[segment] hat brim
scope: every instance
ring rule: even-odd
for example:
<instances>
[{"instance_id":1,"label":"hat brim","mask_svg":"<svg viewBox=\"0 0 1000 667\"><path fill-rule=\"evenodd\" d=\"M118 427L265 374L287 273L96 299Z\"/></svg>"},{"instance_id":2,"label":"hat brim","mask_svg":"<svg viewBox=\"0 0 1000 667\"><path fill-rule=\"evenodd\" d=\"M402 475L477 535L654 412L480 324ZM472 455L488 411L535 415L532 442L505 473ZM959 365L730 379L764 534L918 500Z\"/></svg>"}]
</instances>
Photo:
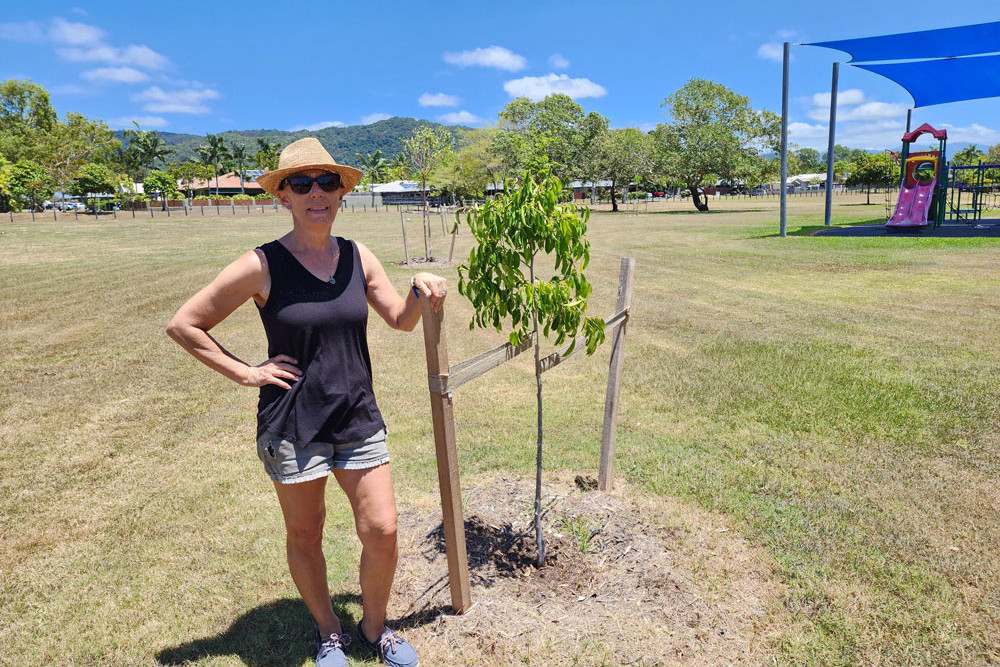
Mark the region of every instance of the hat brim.
<instances>
[{"instance_id":1,"label":"hat brim","mask_svg":"<svg viewBox=\"0 0 1000 667\"><path fill-rule=\"evenodd\" d=\"M270 195L277 197L281 182L288 176L308 170L322 170L339 173L341 177L342 189L346 192L350 192L357 186L364 173L353 167L331 163L316 163L314 164L306 164L267 172L257 177L256 182L261 187Z\"/></svg>"}]
</instances>

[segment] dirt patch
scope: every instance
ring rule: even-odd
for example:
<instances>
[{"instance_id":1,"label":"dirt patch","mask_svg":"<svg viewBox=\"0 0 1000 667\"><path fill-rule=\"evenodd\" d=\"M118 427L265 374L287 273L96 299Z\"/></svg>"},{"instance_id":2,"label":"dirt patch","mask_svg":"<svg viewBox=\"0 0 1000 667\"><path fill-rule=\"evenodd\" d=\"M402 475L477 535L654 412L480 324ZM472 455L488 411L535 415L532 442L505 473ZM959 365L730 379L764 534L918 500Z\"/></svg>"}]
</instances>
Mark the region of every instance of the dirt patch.
<instances>
[{"instance_id":1,"label":"dirt patch","mask_svg":"<svg viewBox=\"0 0 1000 667\"><path fill-rule=\"evenodd\" d=\"M441 515L437 496L428 494L400 512L401 555L393 599L395 604L410 606L389 611L420 651L423 665L683 665L762 664L770 657L765 631L780 608L780 587L774 582L769 562L726 526L723 518L694 510L671 499L652 498L621 487L609 494L590 490L591 480L566 477L551 480L544 488L546 567L535 568L536 552L531 516L534 481L491 478L468 480L464 491L467 547L474 605L464 616L451 615Z\"/></svg>"}]
</instances>

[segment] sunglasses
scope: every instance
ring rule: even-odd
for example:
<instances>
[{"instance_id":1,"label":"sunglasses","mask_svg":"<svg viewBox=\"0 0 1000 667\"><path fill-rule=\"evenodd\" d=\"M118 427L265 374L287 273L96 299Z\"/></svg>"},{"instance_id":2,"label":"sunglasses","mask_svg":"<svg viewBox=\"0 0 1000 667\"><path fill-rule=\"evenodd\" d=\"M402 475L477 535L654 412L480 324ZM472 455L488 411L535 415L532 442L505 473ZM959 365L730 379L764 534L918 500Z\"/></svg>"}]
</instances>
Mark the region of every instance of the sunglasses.
<instances>
[{"instance_id":1,"label":"sunglasses","mask_svg":"<svg viewBox=\"0 0 1000 667\"><path fill-rule=\"evenodd\" d=\"M328 193L333 192L341 188L341 181L340 174L336 173L325 173L315 177L301 175L295 175L286 178L280 189L282 189L286 183L293 192L302 195L309 194L315 181L323 191Z\"/></svg>"}]
</instances>

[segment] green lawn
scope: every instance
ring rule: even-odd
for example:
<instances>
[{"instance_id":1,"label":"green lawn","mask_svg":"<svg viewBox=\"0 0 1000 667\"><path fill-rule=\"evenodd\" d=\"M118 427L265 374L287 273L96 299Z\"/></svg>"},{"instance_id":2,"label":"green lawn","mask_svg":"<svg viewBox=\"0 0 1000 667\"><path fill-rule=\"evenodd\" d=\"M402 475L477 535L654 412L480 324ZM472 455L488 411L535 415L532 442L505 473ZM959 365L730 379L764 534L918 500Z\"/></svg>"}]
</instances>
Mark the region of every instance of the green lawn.
<instances>
[{"instance_id":1,"label":"green lawn","mask_svg":"<svg viewBox=\"0 0 1000 667\"><path fill-rule=\"evenodd\" d=\"M639 215L594 213L590 226L594 315L613 311L620 256L636 257L637 267L618 435L617 474L639 488L719 513L772 560L785 594L759 623L760 640L778 665L984 665L1000 663L1000 460L997 314L1000 310L1000 241L975 239L777 237L777 203L737 199L696 215L688 202L659 204ZM0 222L0 490L0 557L0 664L181 664L184 646L205 637L203 664L300 665L312 632L286 570L280 512L253 449L255 395L202 368L162 333L178 305L243 251L282 234L290 221L283 215L241 217ZM534 385L527 355L456 392L455 403L462 476L502 471L530 478L534 468ZM398 497L437 486L421 335L393 332L373 319L370 337L380 403L391 427ZM595 474L608 358L607 345L591 359L575 357L545 376L547 469ZM403 258L398 213L342 214L335 230L370 245L402 292L412 270L390 265ZM327 535L331 585L354 591L357 551L348 507L332 493ZM503 342L494 332L468 330L471 308L454 289L447 306L447 331L453 363ZM264 358L263 333L249 304L212 332L239 357L257 362ZM834 213L837 224L881 218L884 202L864 206L864 196L838 198ZM788 232L822 223L823 198L791 199ZM357 599L345 594L337 602L343 615L358 617ZM417 216L412 216L410 251L417 254ZM467 254L471 238L459 237L455 256ZM276 634L291 641L277 648L266 640ZM448 252L437 227L434 247Z\"/></svg>"}]
</instances>

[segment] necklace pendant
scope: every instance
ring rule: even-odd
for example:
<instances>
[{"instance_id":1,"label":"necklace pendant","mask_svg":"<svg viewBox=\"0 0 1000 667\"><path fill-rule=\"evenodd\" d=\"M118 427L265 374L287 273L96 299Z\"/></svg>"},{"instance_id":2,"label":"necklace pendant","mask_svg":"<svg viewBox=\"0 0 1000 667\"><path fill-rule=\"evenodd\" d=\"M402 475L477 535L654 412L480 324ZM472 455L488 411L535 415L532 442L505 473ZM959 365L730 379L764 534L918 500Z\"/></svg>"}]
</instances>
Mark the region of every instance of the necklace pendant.
<instances>
[{"instance_id":1,"label":"necklace pendant","mask_svg":"<svg viewBox=\"0 0 1000 667\"><path fill-rule=\"evenodd\" d=\"M331 275L331 277L328 282L328 283L332 285L336 284L336 282L335 277L332 277Z\"/></svg>"}]
</instances>

